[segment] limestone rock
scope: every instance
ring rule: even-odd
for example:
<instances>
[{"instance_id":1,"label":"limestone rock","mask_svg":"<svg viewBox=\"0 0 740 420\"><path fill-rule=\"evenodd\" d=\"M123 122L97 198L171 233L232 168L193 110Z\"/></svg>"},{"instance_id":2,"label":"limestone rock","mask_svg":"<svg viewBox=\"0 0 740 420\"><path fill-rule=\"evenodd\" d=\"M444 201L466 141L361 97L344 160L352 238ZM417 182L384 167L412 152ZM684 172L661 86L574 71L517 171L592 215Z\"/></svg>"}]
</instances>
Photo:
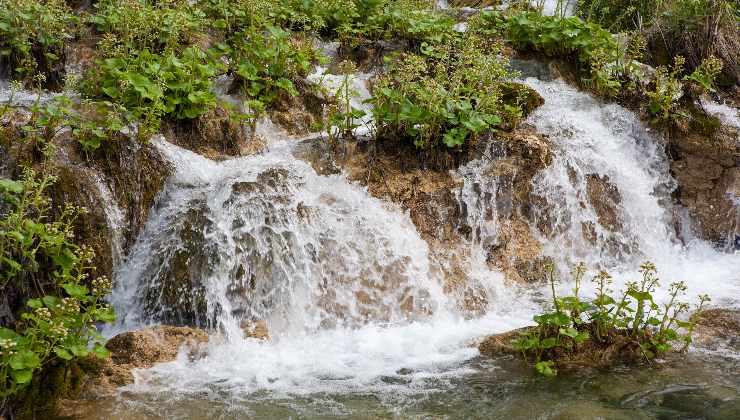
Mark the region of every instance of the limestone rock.
<instances>
[{"instance_id":1,"label":"limestone rock","mask_svg":"<svg viewBox=\"0 0 740 420\"><path fill-rule=\"evenodd\" d=\"M684 132L679 132L670 138L671 170L678 184L678 196L680 203L688 209L692 219L696 221L696 228L701 237L714 242L721 246L728 246L734 239L732 233L737 231L740 212L733 201L740 187L740 144L738 131L729 127L722 127L712 134L708 134L689 129Z\"/></svg>"},{"instance_id":2,"label":"limestone rock","mask_svg":"<svg viewBox=\"0 0 740 420\"><path fill-rule=\"evenodd\" d=\"M134 379L132 370L150 368L156 364L175 360L179 352L183 349L188 349L190 357L196 357L198 348L209 340L208 334L204 331L196 328L168 326L157 326L141 330L122 333L110 339L105 347L111 352L110 358L101 362L97 371L98 375L92 375L83 385L80 399L92 399L110 395L115 392L115 388L133 383Z\"/></svg>"},{"instance_id":3,"label":"limestone rock","mask_svg":"<svg viewBox=\"0 0 740 420\"><path fill-rule=\"evenodd\" d=\"M732 349L735 351L740 351L740 310L732 309L709 309L702 312L696 316L696 324L693 336L693 344L702 347L714 349L723 347Z\"/></svg>"},{"instance_id":4,"label":"limestone rock","mask_svg":"<svg viewBox=\"0 0 740 420\"><path fill-rule=\"evenodd\" d=\"M619 218L619 206L621 202L621 194L615 185L611 183L608 176L600 176L596 174L589 174L586 178L588 199L591 205L596 212L599 224L608 230L613 232L618 230L622 227Z\"/></svg>"}]
</instances>

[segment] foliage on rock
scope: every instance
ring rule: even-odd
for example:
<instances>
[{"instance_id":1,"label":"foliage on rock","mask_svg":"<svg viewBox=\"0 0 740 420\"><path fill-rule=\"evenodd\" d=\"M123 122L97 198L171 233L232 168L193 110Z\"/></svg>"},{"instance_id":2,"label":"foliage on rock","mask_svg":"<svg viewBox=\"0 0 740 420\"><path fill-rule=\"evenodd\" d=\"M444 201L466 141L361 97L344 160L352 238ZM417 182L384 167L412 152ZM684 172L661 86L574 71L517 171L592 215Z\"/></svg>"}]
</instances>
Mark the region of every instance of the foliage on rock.
<instances>
[{"instance_id":1,"label":"foliage on rock","mask_svg":"<svg viewBox=\"0 0 740 420\"><path fill-rule=\"evenodd\" d=\"M0 291L7 299L9 291L18 296L17 300L29 299L20 307L6 308L12 311L12 318L3 320L0 329L0 398L13 397L23 390L38 372L54 361L69 361L92 353L105 358L107 354L95 323L114 321L114 311L101 300L110 290L110 281L104 277L88 279L93 253L88 247L75 245L72 227L75 219L83 214L81 209L69 205L65 206L57 217L53 218L50 200L45 195L45 191L55 180L51 176L40 176L28 169L21 180L0 179L0 280Z\"/></svg>"},{"instance_id":2,"label":"foliage on rock","mask_svg":"<svg viewBox=\"0 0 740 420\"><path fill-rule=\"evenodd\" d=\"M639 267L642 278L638 281L627 283L625 290L616 295L610 288L612 277L605 271L599 272L592 280L596 287L596 295L591 299L585 299L579 294L587 268L582 264L575 266L572 273L574 287L572 296L558 297L555 290L556 279L553 265L548 268L548 280L551 287L553 310L535 316L536 327L521 332L520 337L512 341L513 347L525 357L533 359L538 372L547 376L555 376L558 365L567 365L569 361L578 360L583 355L603 361L613 362L614 358L627 361L650 360L671 350L678 344L685 350L691 342L694 323L688 315L689 305L679 300L686 290L684 282L671 283L668 289L669 301L658 304L652 295L660 286L656 267L647 261ZM709 299L705 294L699 297L698 313ZM604 357L611 353L611 358Z\"/></svg>"}]
</instances>

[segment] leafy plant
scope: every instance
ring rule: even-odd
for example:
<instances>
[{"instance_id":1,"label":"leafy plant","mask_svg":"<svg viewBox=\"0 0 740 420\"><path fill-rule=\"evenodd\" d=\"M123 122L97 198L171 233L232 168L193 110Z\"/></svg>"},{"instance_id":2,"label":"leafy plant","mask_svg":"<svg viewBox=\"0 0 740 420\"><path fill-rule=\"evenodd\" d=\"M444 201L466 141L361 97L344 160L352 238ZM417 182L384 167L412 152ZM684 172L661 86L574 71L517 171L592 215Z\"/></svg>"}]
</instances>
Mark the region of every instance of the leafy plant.
<instances>
[{"instance_id":1,"label":"leafy plant","mask_svg":"<svg viewBox=\"0 0 740 420\"><path fill-rule=\"evenodd\" d=\"M232 45L220 45L221 51L229 55L232 65L231 69L237 77L237 82L248 99L248 106L257 113L265 109L281 95L285 94L296 96L298 92L292 80L307 76L313 62L317 57L312 45L306 40L293 38L291 33L279 27L268 24L264 27L249 27L235 34Z\"/></svg>"},{"instance_id":2,"label":"leafy plant","mask_svg":"<svg viewBox=\"0 0 740 420\"><path fill-rule=\"evenodd\" d=\"M352 99L357 97L358 93L352 88L351 76L356 70L354 63L347 61L343 61L339 67L343 77L335 92L331 93L335 101L329 105L327 113L327 122L326 127L329 143L333 146L337 145L339 137L345 139L354 137L354 131L361 125L357 122L366 115L365 111L353 107L352 103Z\"/></svg>"},{"instance_id":3,"label":"leafy plant","mask_svg":"<svg viewBox=\"0 0 740 420\"><path fill-rule=\"evenodd\" d=\"M5 61L9 63L15 75L26 80L30 80L38 73L43 73L46 77L45 81L58 83L60 76L55 74L55 69L63 57L65 41L72 37L73 29L77 19L63 0L0 0L0 61Z\"/></svg>"},{"instance_id":4,"label":"leafy plant","mask_svg":"<svg viewBox=\"0 0 740 420\"><path fill-rule=\"evenodd\" d=\"M95 12L87 20L103 35L100 48L106 57L124 57L145 49L159 53L170 53L190 44L206 26L205 13L195 6L180 0L168 0L153 2L134 0L103 0L95 4Z\"/></svg>"},{"instance_id":5,"label":"leafy plant","mask_svg":"<svg viewBox=\"0 0 740 420\"><path fill-rule=\"evenodd\" d=\"M673 65L670 69L662 65L656 69L654 81L655 85L654 90L646 93L649 99L648 110L656 121L663 123L675 120L687 116L678 110L678 101L683 95L683 87L680 79L680 75L683 70L684 60L682 56L676 56Z\"/></svg>"},{"instance_id":6,"label":"leafy plant","mask_svg":"<svg viewBox=\"0 0 740 420\"><path fill-rule=\"evenodd\" d=\"M521 333L512 343L515 349L521 352L525 357L534 359L536 371L547 376L555 376L559 359L582 353L615 352L609 348L616 345L616 352L625 347L637 348L642 357L650 359L667 352L677 343L684 342L683 350L691 341L693 329L693 317L686 321L681 319L689 310L688 304L679 301L679 296L685 292L687 286L683 282L673 283L669 286L669 301L661 305L654 301L653 294L659 285L656 267L647 261L639 268L642 275L641 281L628 283L626 289L616 297L610 287L612 277L605 271L600 272L592 279L596 286L596 295L590 300L582 300L579 293L587 268L582 264L575 266L571 273L574 287L572 296L558 297L555 289L556 279L554 265L547 266L548 281L551 288L553 310L536 315L534 319L536 326ZM698 312L709 299L704 295L699 297Z\"/></svg>"},{"instance_id":7,"label":"leafy plant","mask_svg":"<svg viewBox=\"0 0 740 420\"><path fill-rule=\"evenodd\" d=\"M0 398L14 395L29 384L35 375L53 360L69 361L92 353L100 357L107 357L107 351L95 326L96 322L110 322L116 319L112 310L101 298L110 290L110 281L103 276L88 282L93 253L88 247L74 245L73 223L83 210L67 205L56 219L51 219L51 204L43 191L56 180L49 176L38 178L34 171L26 170L21 180L0 179L1 216L0 221L0 291L5 293L8 287L20 289L26 297L32 292L40 297L28 300L17 323L0 327Z\"/></svg>"},{"instance_id":8,"label":"leafy plant","mask_svg":"<svg viewBox=\"0 0 740 420\"><path fill-rule=\"evenodd\" d=\"M186 48L179 56L174 53L161 55L145 50L126 58L110 58L103 60L83 89L91 96L106 98L122 106L143 122L145 127L156 128L162 116L177 119L193 119L203 114L216 104L216 98L211 89L211 79L221 69L221 64L197 47Z\"/></svg>"},{"instance_id":9,"label":"leafy plant","mask_svg":"<svg viewBox=\"0 0 740 420\"><path fill-rule=\"evenodd\" d=\"M433 147L440 143L451 148L462 146L468 139L501 125L504 112L502 99L504 86L511 77L506 60L498 54L498 46L485 47L478 38L468 38L458 42L452 41L436 48L433 55L406 54L391 65L389 72L378 80L373 89L373 113L379 136L410 139L418 148Z\"/></svg>"},{"instance_id":10,"label":"leafy plant","mask_svg":"<svg viewBox=\"0 0 740 420\"><path fill-rule=\"evenodd\" d=\"M684 80L692 82L699 86L704 92L715 92L714 85L715 81L721 72L723 67L722 61L712 55L702 61L700 65L690 74L683 78Z\"/></svg>"},{"instance_id":11,"label":"leafy plant","mask_svg":"<svg viewBox=\"0 0 740 420\"><path fill-rule=\"evenodd\" d=\"M583 81L595 90L606 95L616 95L622 86L622 81L635 72L634 59L630 54L635 50L621 48L610 32L593 22L585 22L577 17L562 18L554 16L545 16L531 12L523 12L507 15L492 11L483 13L473 21L472 29L478 33L488 36L503 36L519 49L539 51L549 56L574 56L588 75Z\"/></svg>"}]
</instances>

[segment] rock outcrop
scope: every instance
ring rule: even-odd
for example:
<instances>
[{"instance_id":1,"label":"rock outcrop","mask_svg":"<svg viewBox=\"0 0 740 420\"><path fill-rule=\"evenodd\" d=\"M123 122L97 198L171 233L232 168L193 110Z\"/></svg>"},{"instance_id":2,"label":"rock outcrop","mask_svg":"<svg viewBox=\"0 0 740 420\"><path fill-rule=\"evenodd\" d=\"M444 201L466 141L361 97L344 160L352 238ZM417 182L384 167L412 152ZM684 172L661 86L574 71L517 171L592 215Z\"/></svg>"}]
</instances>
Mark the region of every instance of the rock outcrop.
<instances>
[{"instance_id":1,"label":"rock outcrop","mask_svg":"<svg viewBox=\"0 0 740 420\"><path fill-rule=\"evenodd\" d=\"M712 349L728 348L736 352L740 352L740 310L734 309L709 309L698 314L695 319L696 325L693 336L693 344L697 346Z\"/></svg>"},{"instance_id":2,"label":"rock outcrop","mask_svg":"<svg viewBox=\"0 0 740 420\"><path fill-rule=\"evenodd\" d=\"M457 168L477 158L488 179L499 184L497 197L480 196L483 206L496 207L499 228L498 241L483 244L491 267L504 272L512 281L534 281L542 278L542 261L539 242L532 236L528 223L532 213L532 179L539 170L550 164L552 158L548 140L525 126L511 131L482 136L464 151L454 153L444 150L430 154L421 152L408 145L368 142L349 142L342 145L342 150L333 150L322 140L306 142L298 147L298 157L308 161L318 173L327 174L343 170L349 179L365 185L373 196L397 203L406 209L422 237L429 243L433 269L441 272L447 292L459 295L462 306L475 314L486 310L485 294L467 281L465 265L471 257L469 247L462 246L465 239L476 240L476 234L468 223L469 210L460 194L466 181ZM472 193L485 195L480 186L471 185Z\"/></svg>"},{"instance_id":3,"label":"rock outcrop","mask_svg":"<svg viewBox=\"0 0 740 420\"><path fill-rule=\"evenodd\" d=\"M686 207L696 224L696 228L700 236L723 247L733 242L740 233L738 223L740 212L737 203L740 191L740 135L736 129L729 127L721 127L715 130L703 131L696 127L689 127L684 131L677 130L669 139L671 162L671 170L678 184L678 201Z\"/></svg>"},{"instance_id":4,"label":"rock outcrop","mask_svg":"<svg viewBox=\"0 0 740 420\"><path fill-rule=\"evenodd\" d=\"M195 328L167 326L157 326L141 330L122 333L110 339L105 347L110 351L110 357L104 360L90 359L86 367L87 376L83 381L76 399L82 400L89 399L97 399L111 396L115 394L117 388L134 382L134 370L150 368L156 364L175 360L181 351L185 351L191 359L198 357L200 348L210 339L205 331ZM62 400L61 407L70 402Z\"/></svg>"}]
</instances>

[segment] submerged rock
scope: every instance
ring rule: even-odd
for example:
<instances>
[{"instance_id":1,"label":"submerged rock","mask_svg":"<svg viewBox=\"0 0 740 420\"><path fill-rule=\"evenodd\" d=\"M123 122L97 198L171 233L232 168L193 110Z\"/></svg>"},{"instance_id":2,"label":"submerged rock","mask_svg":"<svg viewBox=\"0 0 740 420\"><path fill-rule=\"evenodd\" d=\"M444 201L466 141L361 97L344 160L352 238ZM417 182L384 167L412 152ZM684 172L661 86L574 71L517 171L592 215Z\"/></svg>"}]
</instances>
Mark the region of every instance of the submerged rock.
<instances>
[{"instance_id":1,"label":"submerged rock","mask_svg":"<svg viewBox=\"0 0 740 420\"><path fill-rule=\"evenodd\" d=\"M695 320L696 324L693 337L693 344L702 347L712 349L728 348L736 351L740 351L740 310L734 309L710 309L701 312L697 315Z\"/></svg>"},{"instance_id":2,"label":"submerged rock","mask_svg":"<svg viewBox=\"0 0 740 420\"><path fill-rule=\"evenodd\" d=\"M586 190L588 195L589 202L596 212L599 224L609 231L616 231L621 228L621 224L619 220L619 207L621 203L621 194L615 185L611 183L608 176L600 176L597 174L589 174L586 178L587 186Z\"/></svg>"}]
</instances>

